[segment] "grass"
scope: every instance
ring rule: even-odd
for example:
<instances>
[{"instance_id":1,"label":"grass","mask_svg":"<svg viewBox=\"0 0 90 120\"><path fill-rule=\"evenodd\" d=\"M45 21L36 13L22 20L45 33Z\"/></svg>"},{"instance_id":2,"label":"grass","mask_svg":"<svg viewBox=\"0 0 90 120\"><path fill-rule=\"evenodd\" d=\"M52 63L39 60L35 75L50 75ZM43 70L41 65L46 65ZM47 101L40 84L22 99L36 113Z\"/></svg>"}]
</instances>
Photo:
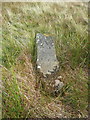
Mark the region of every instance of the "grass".
<instances>
[{"instance_id":1,"label":"grass","mask_svg":"<svg viewBox=\"0 0 90 120\"><path fill-rule=\"evenodd\" d=\"M24 108L23 105L23 101L20 99L23 97L20 93L19 87L17 81L15 74L13 70L10 70L11 74L11 75L8 76L12 78L7 78L6 75L7 77L7 72L5 77L4 75L3 78L2 78L5 89L5 91L3 91L3 108L7 106L8 110L5 111L4 108L3 110L3 114L5 118L11 118L13 116L14 119L15 117L18 118L23 116L22 112ZM7 111L7 115L6 113Z\"/></svg>"},{"instance_id":2,"label":"grass","mask_svg":"<svg viewBox=\"0 0 90 120\"><path fill-rule=\"evenodd\" d=\"M3 93L3 118L19 118L52 117L87 117L88 93L88 88L87 84L88 80L87 70L88 58L88 30L87 32L88 26L88 10L87 3L48 3L41 3L2 3L2 18L3 22L2 27L2 38L3 36L2 45L2 80L4 84ZM35 49L35 36L37 32L51 35L55 37L55 44L57 57L60 64L60 68L61 70L59 74L63 76L63 81L66 87L63 88L62 95L60 95L56 98L52 97L40 92L40 89L35 89L36 83L35 85L36 80L35 73L33 69L32 63L35 63L36 56Z\"/></svg>"},{"instance_id":3,"label":"grass","mask_svg":"<svg viewBox=\"0 0 90 120\"><path fill-rule=\"evenodd\" d=\"M85 107L86 109L88 106L88 92L86 92L88 87L87 83L88 75L88 74L86 75L85 71L81 68L76 68L75 70L71 70L69 67L66 72L64 71L62 71L63 78L63 81L66 82L66 86L67 85L65 89L64 91L63 89L64 93L63 98L63 102L66 103L72 107L76 112L77 113L80 109L82 110L81 113L83 116L84 118L84 115L82 114L86 113ZM67 72L69 69L69 73ZM64 72L66 73L63 74L63 72Z\"/></svg>"}]
</instances>

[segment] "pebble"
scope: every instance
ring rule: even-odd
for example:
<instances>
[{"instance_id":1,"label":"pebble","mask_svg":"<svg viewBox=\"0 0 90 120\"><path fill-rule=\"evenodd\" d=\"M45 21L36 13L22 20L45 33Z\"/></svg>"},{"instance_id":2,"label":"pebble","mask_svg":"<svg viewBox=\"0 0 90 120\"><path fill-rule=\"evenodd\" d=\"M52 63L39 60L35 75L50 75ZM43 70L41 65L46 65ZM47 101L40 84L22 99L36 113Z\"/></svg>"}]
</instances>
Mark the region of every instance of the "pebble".
<instances>
[{"instance_id":1,"label":"pebble","mask_svg":"<svg viewBox=\"0 0 90 120\"><path fill-rule=\"evenodd\" d=\"M37 68L41 69L40 68L42 67L38 65Z\"/></svg>"},{"instance_id":2,"label":"pebble","mask_svg":"<svg viewBox=\"0 0 90 120\"><path fill-rule=\"evenodd\" d=\"M59 80L55 80L55 87L58 92L61 88L62 90L62 88L64 85L64 83Z\"/></svg>"},{"instance_id":3,"label":"pebble","mask_svg":"<svg viewBox=\"0 0 90 120\"><path fill-rule=\"evenodd\" d=\"M62 79L62 76L58 76L58 79Z\"/></svg>"}]
</instances>

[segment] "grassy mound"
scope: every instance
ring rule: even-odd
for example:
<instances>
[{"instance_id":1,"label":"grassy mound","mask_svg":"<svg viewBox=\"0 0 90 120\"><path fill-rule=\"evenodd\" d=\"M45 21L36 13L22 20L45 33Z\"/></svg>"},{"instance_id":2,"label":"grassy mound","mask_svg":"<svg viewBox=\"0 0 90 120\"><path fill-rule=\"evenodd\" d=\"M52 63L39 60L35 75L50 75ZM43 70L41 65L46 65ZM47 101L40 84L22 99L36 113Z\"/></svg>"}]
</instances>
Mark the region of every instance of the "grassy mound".
<instances>
[{"instance_id":1,"label":"grassy mound","mask_svg":"<svg viewBox=\"0 0 90 120\"><path fill-rule=\"evenodd\" d=\"M2 29L2 38L3 36L2 45L2 79L4 87L3 90L3 118L23 118L48 117L52 118L57 117L87 117L88 95L88 84L87 86L88 78L87 72L88 54L88 25L88 8L87 3L80 3L23 3L2 3L2 22L3 20ZM33 69L32 62L35 62L35 36L37 32L48 34L55 36L55 42L57 58L60 63L61 69L60 75L64 76L63 77L63 81L67 87L63 89L62 95L60 95L56 98L51 97L45 94L40 92L40 89L35 88L36 84L36 80L35 73Z\"/></svg>"}]
</instances>

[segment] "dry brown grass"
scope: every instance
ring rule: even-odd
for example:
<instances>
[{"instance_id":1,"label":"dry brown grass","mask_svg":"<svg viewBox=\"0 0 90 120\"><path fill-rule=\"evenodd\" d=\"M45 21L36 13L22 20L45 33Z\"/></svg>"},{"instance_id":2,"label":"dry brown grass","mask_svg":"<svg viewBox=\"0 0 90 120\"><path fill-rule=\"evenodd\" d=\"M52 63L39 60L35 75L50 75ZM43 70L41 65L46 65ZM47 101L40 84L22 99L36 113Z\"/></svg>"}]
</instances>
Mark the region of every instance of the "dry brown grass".
<instances>
[{"instance_id":1,"label":"dry brown grass","mask_svg":"<svg viewBox=\"0 0 90 120\"><path fill-rule=\"evenodd\" d=\"M52 118L57 117L61 118L59 117L70 117L70 113L69 113L64 110L64 105L63 107L62 102L58 101L53 98L52 98L49 96L45 96L41 94L39 89L36 89L36 85L35 74L33 70L33 67L31 63L31 59L28 54L24 53L23 53L18 57L17 62L17 63L14 69L16 80L20 94L23 104L24 108L22 112L23 117L27 118L32 117L32 118L35 117L39 118L46 117L50 117ZM5 75L7 79L7 81L6 85L9 84L11 84L11 81L10 83L12 77L11 73L5 70L6 71L3 71L4 74L2 75ZM20 61L24 61L24 63L22 64L20 64ZM6 94L8 94L7 91L8 90L5 90ZM7 100L8 102L10 101L8 100ZM5 110L4 112L6 112Z\"/></svg>"}]
</instances>

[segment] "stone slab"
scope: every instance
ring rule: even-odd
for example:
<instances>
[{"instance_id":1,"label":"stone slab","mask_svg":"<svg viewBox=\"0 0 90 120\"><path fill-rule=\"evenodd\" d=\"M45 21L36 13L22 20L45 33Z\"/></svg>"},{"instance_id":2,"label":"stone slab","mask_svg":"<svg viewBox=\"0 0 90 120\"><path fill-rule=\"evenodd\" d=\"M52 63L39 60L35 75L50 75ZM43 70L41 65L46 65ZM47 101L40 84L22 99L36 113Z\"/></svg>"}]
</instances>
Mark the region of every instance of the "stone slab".
<instances>
[{"instance_id":1,"label":"stone slab","mask_svg":"<svg viewBox=\"0 0 90 120\"><path fill-rule=\"evenodd\" d=\"M51 74L58 70L59 66L58 60L57 59L55 50L55 46L54 42L53 37L44 35L40 33L37 33L36 37L36 41L37 53L37 59L36 63L37 65L37 69L39 69L42 74L43 72L43 75L50 74Z\"/></svg>"}]
</instances>

